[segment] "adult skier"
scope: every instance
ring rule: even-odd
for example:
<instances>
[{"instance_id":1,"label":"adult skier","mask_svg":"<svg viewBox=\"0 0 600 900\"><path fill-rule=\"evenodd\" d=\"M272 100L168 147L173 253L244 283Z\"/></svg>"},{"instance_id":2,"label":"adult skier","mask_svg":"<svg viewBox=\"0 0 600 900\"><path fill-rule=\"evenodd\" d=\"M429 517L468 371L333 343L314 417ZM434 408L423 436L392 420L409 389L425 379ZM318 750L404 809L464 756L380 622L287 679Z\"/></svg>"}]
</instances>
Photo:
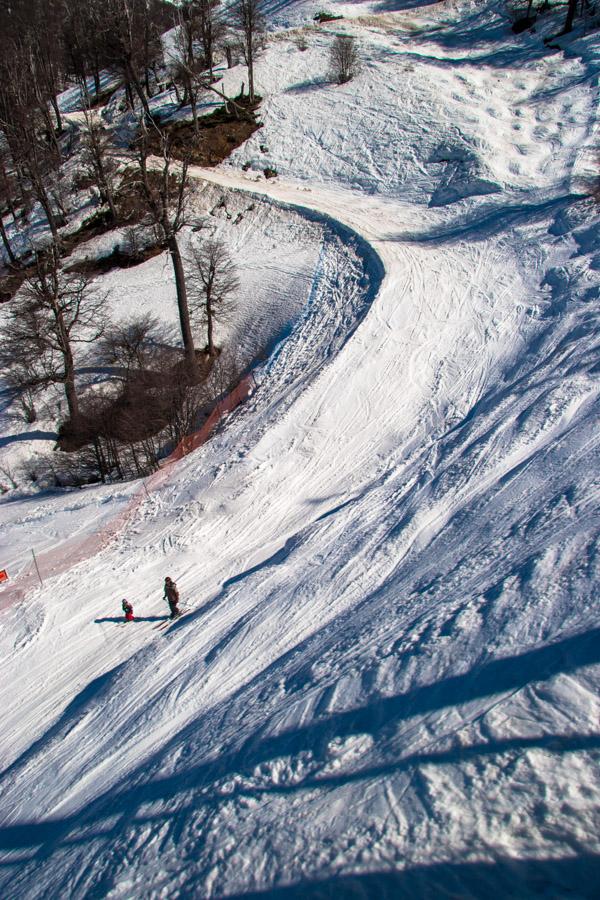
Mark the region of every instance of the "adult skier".
<instances>
[{"instance_id":1,"label":"adult skier","mask_svg":"<svg viewBox=\"0 0 600 900\"><path fill-rule=\"evenodd\" d=\"M182 614L178 608L179 596L178 590L176 585L171 578L167 576L165 579L164 590L164 599L166 599L169 605L172 620Z\"/></svg>"},{"instance_id":2,"label":"adult skier","mask_svg":"<svg viewBox=\"0 0 600 900\"><path fill-rule=\"evenodd\" d=\"M134 621L134 614L132 605L125 599L123 599L122 604L122 608L125 615L125 621Z\"/></svg>"}]
</instances>

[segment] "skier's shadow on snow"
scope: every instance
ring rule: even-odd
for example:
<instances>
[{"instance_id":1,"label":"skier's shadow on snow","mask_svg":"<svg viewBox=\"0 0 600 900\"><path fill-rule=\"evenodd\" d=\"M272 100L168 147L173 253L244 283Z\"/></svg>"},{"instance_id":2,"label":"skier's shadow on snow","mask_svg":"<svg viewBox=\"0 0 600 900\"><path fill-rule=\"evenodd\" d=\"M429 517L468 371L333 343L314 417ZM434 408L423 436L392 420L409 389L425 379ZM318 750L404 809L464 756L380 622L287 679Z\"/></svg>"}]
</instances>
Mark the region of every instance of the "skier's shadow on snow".
<instances>
[{"instance_id":1,"label":"skier's shadow on snow","mask_svg":"<svg viewBox=\"0 0 600 900\"><path fill-rule=\"evenodd\" d=\"M127 624L134 624L137 622L159 622L164 621L170 618L169 615L156 615L154 616L135 616L133 623L125 623ZM94 620L94 624L111 623L119 623L124 624L125 620L123 616L116 616L112 617L108 617L98 618Z\"/></svg>"}]
</instances>

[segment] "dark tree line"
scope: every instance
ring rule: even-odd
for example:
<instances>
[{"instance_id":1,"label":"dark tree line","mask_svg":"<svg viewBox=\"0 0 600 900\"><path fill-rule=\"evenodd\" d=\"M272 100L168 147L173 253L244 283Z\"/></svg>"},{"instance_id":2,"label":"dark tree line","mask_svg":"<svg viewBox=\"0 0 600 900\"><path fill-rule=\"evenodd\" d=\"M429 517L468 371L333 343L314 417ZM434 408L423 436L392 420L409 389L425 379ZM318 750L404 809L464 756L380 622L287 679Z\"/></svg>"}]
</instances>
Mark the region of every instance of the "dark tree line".
<instances>
[{"instance_id":1,"label":"dark tree line","mask_svg":"<svg viewBox=\"0 0 600 900\"><path fill-rule=\"evenodd\" d=\"M134 92L146 113L150 82L149 73L161 48L160 33L169 21L165 4L155 0L92 0L83 4L78 0L11 0L0 5L0 215L8 212L16 219L17 208L25 218L35 200L42 206L54 244L60 243L59 229L65 224L68 212L59 188L59 171L67 150L63 137L65 126L57 98L68 82L76 81L81 86L87 108L91 106L90 92L95 99L101 93L101 71L106 70L120 74L132 106ZM3 225L1 237L10 262L15 264L18 256L9 244ZM93 165L98 169L98 152L92 136ZM110 193L105 183L102 192L108 202Z\"/></svg>"},{"instance_id":2,"label":"dark tree line","mask_svg":"<svg viewBox=\"0 0 600 900\"><path fill-rule=\"evenodd\" d=\"M10 264L17 265L19 254L10 243L4 221L7 214L16 222L18 213L24 222L36 201L42 208L54 243L60 243L60 229L67 221L69 209L60 189L60 167L69 149L58 97L67 84L79 84L86 118L87 161L103 203L109 206L111 217L117 220L107 154L107 139L101 124L93 117L93 108L103 96L103 72L119 78L130 109L139 109L147 125L152 123L149 100L167 68L178 91L181 85L181 105L191 105L194 128L198 134L198 92L207 89L220 93L213 83L216 48L236 46L248 65L250 101L254 101L254 63L263 27L259 0L235 0L224 12L219 0L185 0L175 5L159 0L29 0L0 0L0 226L0 237ZM161 33L176 25L175 54L165 61ZM235 101L228 101L237 112Z\"/></svg>"},{"instance_id":3,"label":"dark tree line","mask_svg":"<svg viewBox=\"0 0 600 900\"><path fill-rule=\"evenodd\" d=\"M177 5L153 0L0 0L0 237L9 266L21 271L22 286L8 306L0 332L0 359L29 422L35 421L38 394L53 383L62 387L66 408L62 429L63 448L90 447L89 463L103 479L112 475L141 474L155 466L164 434L176 442L192 427L195 416L217 390L229 386L237 368L224 360L215 342L214 323L221 318L238 285L234 267L223 246L213 239L196 239L189 258L183 258L179 235L187 220L188 162L174 159L170 137L151 114L149 100L167 76L174 80L182 104L190 105L196 134L198 130L198 95L204 89L220 93L213 82L216 52L235 49L249 66L249 97L254 100L254 62L263 28L257 0L235 0L226 16L218 0L186 0ZM93 188L107 225L125 222L124 189L135 195L136 218L159 246L168 251L173 266L184 355L183 362L166 339L159 340L157 324L146 319L129 322L103 336L108 317L105 297L86 276L68 269L68 242L62 231L72 211L72 195L62 189L62 164L76 152L80 179ZM127 353L131 354L109 393L79 394L75 357L76 344L94 342L119 367ZM96 109L115 88L115 76L140 127L126 170L117 160L111 132ZM83 120L75 128L61 111L59 95L67 86L79 87ZM164 60L161 35L170 27L176 27L175 58ZM32 241L31 217L35 204L42 210L48 227ZM201 328L207 344L201 353L195 347ZM9 233L21 235L16 246Z\"/></svg>"}]
</instances>

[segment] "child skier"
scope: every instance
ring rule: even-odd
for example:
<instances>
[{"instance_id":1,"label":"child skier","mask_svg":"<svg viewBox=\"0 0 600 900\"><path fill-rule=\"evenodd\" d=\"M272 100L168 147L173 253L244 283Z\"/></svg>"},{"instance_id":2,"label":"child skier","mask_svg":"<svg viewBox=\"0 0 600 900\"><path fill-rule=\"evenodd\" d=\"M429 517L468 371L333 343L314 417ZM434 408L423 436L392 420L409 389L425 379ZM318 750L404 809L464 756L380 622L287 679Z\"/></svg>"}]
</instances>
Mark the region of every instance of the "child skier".
<instances>
[{"instance_id":1,"label":"child skier","mask_svg":"<svg viewBox=\"0 0 600 900\"><path fill-rule=\"evenodd\" d=\"M181 614L180 610L178 609L179 595L177 587L171 578L167 576L165 579L164 590L164 599L166 599L169 605L171 613L172 620Z\"/></svg>"},{"instance_id":2,"label":"child skier","mask_svg":"<svg viewBox=\"0 0 600 900\"><path fill-rule=\"evenodd\" d=\"M132 605L125 599L123 599L122 604L122 608L125 615L125 621L134 621L134 614Z\"/></svg>"}]
</instances>

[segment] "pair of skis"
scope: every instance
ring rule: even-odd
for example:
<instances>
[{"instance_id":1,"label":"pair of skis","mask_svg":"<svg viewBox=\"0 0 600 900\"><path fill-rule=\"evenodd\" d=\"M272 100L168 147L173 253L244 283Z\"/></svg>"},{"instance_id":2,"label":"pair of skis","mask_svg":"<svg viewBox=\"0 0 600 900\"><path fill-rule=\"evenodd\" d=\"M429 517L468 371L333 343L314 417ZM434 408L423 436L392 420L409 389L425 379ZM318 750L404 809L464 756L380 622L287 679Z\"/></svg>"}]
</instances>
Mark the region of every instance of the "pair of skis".
<instances>
[{"instance_id":1,"label":"pair of skis","mask_svg":"<svg viewBox=\"0 0 600 900\"><path fill-rule=\"evenodd\" d=\"M164 631L168 629L170 625L182 618L187 612L187 608L185 608L174 618L169 618L165 621L158 623L158 625L153 626L153 630Z\"/></svg>"}]
</instances>

